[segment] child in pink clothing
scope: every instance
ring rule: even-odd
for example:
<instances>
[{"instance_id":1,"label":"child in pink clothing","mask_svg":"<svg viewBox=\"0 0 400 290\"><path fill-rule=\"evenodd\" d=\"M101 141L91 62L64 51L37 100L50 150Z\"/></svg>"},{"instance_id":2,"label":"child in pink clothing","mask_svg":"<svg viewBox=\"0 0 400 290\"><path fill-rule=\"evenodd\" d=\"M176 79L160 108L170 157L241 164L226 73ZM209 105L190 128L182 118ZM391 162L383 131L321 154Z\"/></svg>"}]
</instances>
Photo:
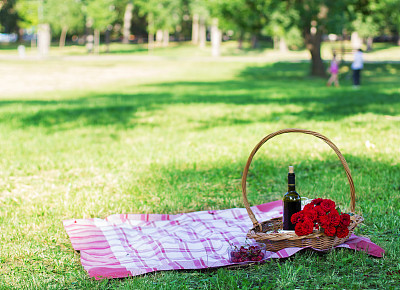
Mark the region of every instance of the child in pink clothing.
<instances>
[{"instance_id":1,"label":"child in pink clothing","mask_svg":"<svg viewBox=\"0 0 400 290\"><path fill-rule=\"evenodd\" d=\"M331 75L327 83L327 86L331 86L332 83L334 83L337 88L339 86L338 77L339 67L339 63L336 59L336 55L334 52L332 60L330 65L329 72Z\"/></svg>"}]
</instances>

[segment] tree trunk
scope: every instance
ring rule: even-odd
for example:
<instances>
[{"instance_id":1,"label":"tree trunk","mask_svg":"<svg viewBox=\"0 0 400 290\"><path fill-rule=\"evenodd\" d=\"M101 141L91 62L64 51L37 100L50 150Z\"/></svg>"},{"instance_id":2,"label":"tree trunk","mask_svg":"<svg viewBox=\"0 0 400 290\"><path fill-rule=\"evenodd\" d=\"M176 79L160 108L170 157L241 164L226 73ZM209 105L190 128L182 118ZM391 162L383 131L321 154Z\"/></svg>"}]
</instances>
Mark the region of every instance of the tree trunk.
<instances>
[{"instance_id":1,"label":"tree trunk","mask_svg":"<svg viewBox=\"0 0 400 290\"><path fill-rule=\"evenodd\" d=\"M211 38L212 52L212 56L216 57L221 55L220 54L221 36L221 32L218 28L218 19L214 17L211 29Z\"/></svg>"},{"instance_id":2,"label":"tree trunk","mask_svg":"<svg viewBox=\"0 0 400 290\"><path fill-rule=\"evenodd\" d=\"M66 35L68 30L68 27L66 26L65 25L62 29L59 42L59 47L62 48L65 46Z\"/></svg>"},{"instance_id":3,"label":"tree trunk","mask_svg":"<svg viewBox=\"0 0 400 290\"><path fill-rule=\"evenodd\" d=\"M197 45L199 41L199 16L198 14L194 14L193 16L192 29L192 44Z\"/></svg>"},{"instance_id":4,"label":"tree trunk","mask_svg":"<svg viewBox=\"0 0 400 290\"><path fill-rule=\"evenodd\" d=\"M242 50L243 48L243 43L244 33L242 30L239 35L238 42L238 49Z\"/></svg>"},{"instance_id":5,"label":"tree trunk","mask_svg":"<svg viewBox=\"0 0 400 290\"><path fill-rule=\"evenodd\" d=\"M373 42L373 38L374 37L370 36L366 38L368 39L366 41L367 47L367 51L372 51Z\"/></svg>"},{"instance_id":6,"label":"tree trunk","mask_svg":"<svg viewBox=\"0 0 400 290\"><path fill-rule=\"evenodd\" d=\"M46 23L44 24L42 24L38 25L38 47L39 55L43 57L48 55L49 50L50 46L51 37L50 34L50 25Z\"/></svg>"},{"instance_id":7,"label":"tree trunk","mask_svg":"<svg viewBox=\"0 0 400 290\"><path fill-rule=\"evenodd\" d=\"M169 31L168 29L164 29L163 32L163 47L168 47L169 43Z\"/></svg>"},{"instance_id":8,"label":"tree trunk","mask_svg":"<svg viewBox=\"0 0 400 290\"><path fill-rule=\"evenodd\" d=\"M362 40L359 36L357 32L352 32L351 37L351 44L353 49L360 49L362 46Z\"/></svg>"},{"instance_id":9,"label":"tree trunk","mask_svg":"<svg viewBox=\"0 0 400 290\"><path fill-rule=\"evenodd\" d=\"M156 37L155 35L156 43L157 47L161 46L161 45L163 38L163 31L162 29L158 29L156 32Z\"/></svg>"},{"instance_id":10,"label":"tree trunk","mask_svg":"<svg viewBox=\"0 0 400 290\"><path fill-rule=\"evenodd\" d=\"M123 40L122 42L126 44L129 43L130 35L131 24L132 16L132 12L134 7L132 3L130 1L126 6L125 10L123 28Z\"/></svg>"},{"instance_id":11,"label":"tree trunk","mask_svg":"<svg viewBox=\"0 0 400 290\"><path fill-rule=\"evenodd\" d=\"M98 29L94 29L94 50L95 54L99 54L100 52L100 31Z\"/></svg>"},{"instance_id":12,"label":"tree trunk","mask_svg":"<svg viewBox=\"0 0 400 290\"><path fill-rule=\"evenodd\" d=\"M151 51L154 49L154 34L152 33L148 33L148 50Z\"/></svg>"},{"instance_id":13,"label":"tree trunk","mask_svg":"<svg viewBox=\"0 0 400 290\"><path fill-rule=\"evenodd\" d=\"M309 31L305 31L305 40L307 48L310 52L311 56L311 75L314 76L326 77L326 73L325 66L322 60L321 55L321 51L322 33L318 31L317 31L313 33Z\"/></svg>"},{"instance_id":14,"label":"tree trunk","mask_svg":"<svg viewBox=\"0 0 400 290\"><path fill-rule=\"evenodd\" d=\"M37 35L38 37L37 32L34 36L34 37L31 38L31 48L35 48L37 45ZM35 36L36 34L36 38ZM23 43L22 41L21 43Z\"/></svg>"},{"instance_id":15,"label":"tree trunk","mask_svg":"<svg viewBox=\"0 0 400 290\"><path fill-rule=\"evenodd\" d=\"M18 31L18 43L23 44L24 40L23 39L24 34L24 30L23 28L19 28Z\"/></svg>"},{"instance_id":16,"label":"tree trunk","mask_svg":"<svg viewBox=\"0 0 400 290\"><path fill-rule=\"evenodd\" d=\"M202 17L200 17L199 30L199 45L202 49L203 48L206 46L206 32L205 19L202 15Z\"/></svg>"},{"instance_id":17,"label":"tree trunk","mask_svg":"<svg viewBox=\"0 0 400 290\"><path fill-rule=\"evenodd\" d=\"M273 49L275 50L279 50L279 37L277 36L273 36Z\"/></svg>"},{"instance_id":18,"label":"tree trunk","mask_svg":"<svg viewBox=\"0 0 400 290\"><path fill-rule=\"evenodd\" d=\"M110 51L111 33L112 27L110 24L107 28L105 35L106 52L107 53L111 52Z\"/></svg>"},{"instance_id":19,"label":"tree trunk","mask_svg":"<svg viewBox=\"0 0 400 290\"><path fill-rule=\"evenodd\" d=\"M279 44L279 48L280 52L286 52L288 51L288 47L285 39L283 38L285 37L280 37Z\"/></svg>"},{"instance_id":20,"label":"tree trunk","mask_svg":"<svg viewBox=\"0 0 400 290\"><path fill-rule=\"evenodd\" d=\"M154 48L154 17L152 13L149 13L148 18L148 51L151 52Z\"/></svg>"},{"instance_id":21,"label":"tree trunk","mask_svg":"<svg viewBox=\"0 0 400 290\"><path fill-rule=\"evenodd\" d=\"M88 53L93 53L94 46L93 41L94 41L94 37L91 31L92 31L92 26L93 24L90 18L86 18L85 29L85 36L86 48Z\"/></svg>"},{"instance_id":22,"label":"tree trunk","mask_svg":"<svg viewBox=\"0 0 400 290\"><path fill-rule=\"evenodd\" d=\"M251 39L251 45L252 49L253 49L257 48L258 44L258 40L256 35L254 34L252 34Z\"/></svg>"}]
</instances>

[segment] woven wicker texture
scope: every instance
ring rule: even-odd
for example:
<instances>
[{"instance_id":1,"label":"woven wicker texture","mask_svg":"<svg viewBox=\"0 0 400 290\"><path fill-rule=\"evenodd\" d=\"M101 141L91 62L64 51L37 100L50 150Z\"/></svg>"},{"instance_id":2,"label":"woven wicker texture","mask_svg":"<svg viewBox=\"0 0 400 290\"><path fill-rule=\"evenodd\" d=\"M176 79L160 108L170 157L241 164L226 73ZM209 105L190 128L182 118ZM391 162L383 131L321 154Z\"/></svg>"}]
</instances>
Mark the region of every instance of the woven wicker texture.
<instances>
[{"instance_id":1,"label":"woven wicker texture","mask_svg":"<svg viewBox=\"0 0 400 290\"><path fill-rule=\"evenodd\" d=\"M335 144L326 137L317 132L300 129L291 128L280 130L270 134L262 139L254 148L249 157L243 172L242 181L242 187L243 201L249 216L253 223L254 227L248 232L247 237L266 244L268 251L277 251L284 248L291 247L310 247L322 250L326 250L345 242L351 235L357 225L363 221L362 217L355 214L351 216L351 222L348 228L350 233L345 238L329 237L319 231L315 231L311 234L306 236L297 236L294 232L274 233L269 233L282 229L282 218L273 219L259 223L256 218L249 205L246 191L248 171L254 156L261 146L265 144L267 141L276 136L287 133L301 133L311 135L321 139L333 149L343 166L347 176L350 188L350 210L353 214L355 210L355 189L350 170L345 159Z\"/></svg>"}]
</instances>

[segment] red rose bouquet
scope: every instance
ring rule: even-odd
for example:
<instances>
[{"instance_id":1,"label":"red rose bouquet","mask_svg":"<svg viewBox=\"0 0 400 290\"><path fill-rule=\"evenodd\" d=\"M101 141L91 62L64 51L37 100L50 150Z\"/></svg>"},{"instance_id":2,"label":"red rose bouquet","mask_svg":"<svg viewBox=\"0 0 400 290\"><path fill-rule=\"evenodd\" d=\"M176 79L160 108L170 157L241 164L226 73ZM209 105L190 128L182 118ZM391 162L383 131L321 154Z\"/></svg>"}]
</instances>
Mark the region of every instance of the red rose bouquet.
<instances>
[{"instance_id":1,"label":"red rose bouquet","mask_svg":"<svg viewBox=\"0 0 400 290\"><path fill-rule=\"evenodd\" d=\"M295 226L295 231L296 235L301 236L312 234L313 229L319 229L324 232L328 236L336 236L339 238L345 238L349 233L348 227L350 223L350 215L345 213L339 213L340 209L336 207L335 202L329 199L316 198L310 203L304 206L303 210L292 215L291 221Z\"/></svg>"}]
</instances>

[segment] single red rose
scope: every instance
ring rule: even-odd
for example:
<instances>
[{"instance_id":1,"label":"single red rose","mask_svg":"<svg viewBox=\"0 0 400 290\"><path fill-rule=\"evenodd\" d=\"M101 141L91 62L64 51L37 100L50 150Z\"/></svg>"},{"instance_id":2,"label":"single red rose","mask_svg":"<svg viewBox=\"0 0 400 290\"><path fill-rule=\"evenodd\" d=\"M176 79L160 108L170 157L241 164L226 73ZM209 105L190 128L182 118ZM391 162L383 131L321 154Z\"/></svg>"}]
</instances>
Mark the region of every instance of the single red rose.
<instances>
[{"instance_id":1,"label":"single red rose","mask_svg":"<svg viewBox=\"0 0 400 290\"><path fill-rule=\"evenodd\" d=\"M313 224L315 223L315 220L312 220L309 216L305 216L304 218L304 222L307 222L305 221L310 222Z\"/></svg>"},{"instance_id":2,"label":"single red rose","mask_svg":"<svg viewBox=\"0 0 400 290\"><path fill-rule=\"evenodd\" d=\"M311 234L313 232L314 224L313 222L309 221L306 220L303 224L303 229L306 235Z\"/></svg>"},{"instance_id":3,"label":"single red rose","mask_svg":"<svg viewBox=\"0 0 400 290\"><path fill-rule=\"evenodd\" d=\"M301 222L305 221L304 220L304 213L301 211L296 213L291 216L291 222L294 224Z\"/></svg>"},{"instance_id":4,"label":"single red rose","mask_svg":"<svg viewBox=\"0 0 400 290\"><path fill-rule=\"evenodd\" d=\"M306 221L301 223L297 223L295 227L295 231L296 235L301 236L308 235L312 233L314 225L311 221L306 220Z\"/></svg>"},{"instance_id":5,"label":"single red rose","mask_svg":"<svg viewBox=\"0 0 400 290\"><path fill-rule=\"evenodd\" d=\"M349 231L347 227L345 226L339 226L337 229L336 234L338 238L345 238L349 233Z\"/></svg>"},{"instance_id":6,"label":"single red rose","mask_svg":"<svg viewBox=\"0 0 400 290\"><path fill-rule=\"evenodd\" d=\"M303 223L303 227L305 234L306 232L306 235L312 234L312 232L314 229L314 223L310 221L307 221L307 220Z\"/></svg>"},{"instance_id":7,"label":"single red rose","mask_svg":"<svg viewBox=\"0 0 400 290\"><path fill-rule=\"evenodd\" d=\"M323 200L322 198L318 198L313 200L312 199L312 203L315 205L319 205Z\"/></svg>"},{"instance_id":8,"label":"single red rose","mask_svg":"<svg viewBox=\"0 0 400 290\"><path fill-rule=\"evenodd\" d=\"M323 210L325 210L325 212L330 212L330 211L335 209L336 207L335 202L329 199L325 199L320 203L322 204L320 204Z\"/></svg>"},{"instance_id":9,"label":"single red rose","mask_svg":"<svg viewBox=\"0 0 400 290\"><path fill-rule=\"evenodd\" d=\"M317 206L315 206L314 210L317 212L318 216L326 215L325 209L324 211L320 205Z\"/></svg>"},{"instance_id":10,"label":"single red rose","mask_svg":"<svg viewBox=\"0 0 400 290\"><path fill-rule=\"evenodd\" d=\"M307 211L314 210L314 204L310 203L308 204L306 204L303 209L303 211Z\"/></svg>"},{"instance_id":11,"label":"single red rose","mask_svg":"<svg viewBox=\"0 0 400 290\"><path fill-rule=\"evenodd\" d=\"M340 216L336 209L332 210L331 211L328 215L329 223L329 224L336 227L337 226L340 224Z\"/></svg>"},{"instance_id":12,"label":"single red rose","mask_svg":"<svg viewBox=\"0 0 400 290\"><path fill-rule=\"evenodd\" d=\"M302 223L297 223L295 226L295 232L297 236L302 236L304 235L303 230L303 228Z\"/></svg>"},{"instance_id":13,"label":"single red rose","mask_svg":"<svg viewBox=\"0 0 400 290\"><path fill-rule=\"evenodd\" d=\"M348 214L343 214L341 215L340 216L340 224L347 227L350 223L350 215Z\"/></svg>"},{"instance_id":14,"label":"single red rose","mask_svg":"<svg viewBox=\"0 0 400 290\"><path fill-rule=\"evenodd\" d=\"M324 228L328 226L329 226L329 220L328 215L321 215L323 216L319 216L317 220L319 225Z\"/></svg>"},{"instance_id":15,"label":"single red rose","mask_svg":"<svg viewBox=\"0 0 400 290\"><path fill-rule=\"evenodd\" d=\"M334 236L336 233L336 228L333 226L327 226L329 227L325 227L324 230L325 235L330 236Z\"/></svg>"},{"instance_id":16,"label":"single red rose","mask_svg":"<svg viewBox=\"0 0 400 290\"><path fill-rule=\"evenodd\" d=\"M309 210L304 213L305 217L305 218L310 220L314 223L316 221L317 221L318 216L317 212L313 209Z\"/></svg>"}]
</instances>

